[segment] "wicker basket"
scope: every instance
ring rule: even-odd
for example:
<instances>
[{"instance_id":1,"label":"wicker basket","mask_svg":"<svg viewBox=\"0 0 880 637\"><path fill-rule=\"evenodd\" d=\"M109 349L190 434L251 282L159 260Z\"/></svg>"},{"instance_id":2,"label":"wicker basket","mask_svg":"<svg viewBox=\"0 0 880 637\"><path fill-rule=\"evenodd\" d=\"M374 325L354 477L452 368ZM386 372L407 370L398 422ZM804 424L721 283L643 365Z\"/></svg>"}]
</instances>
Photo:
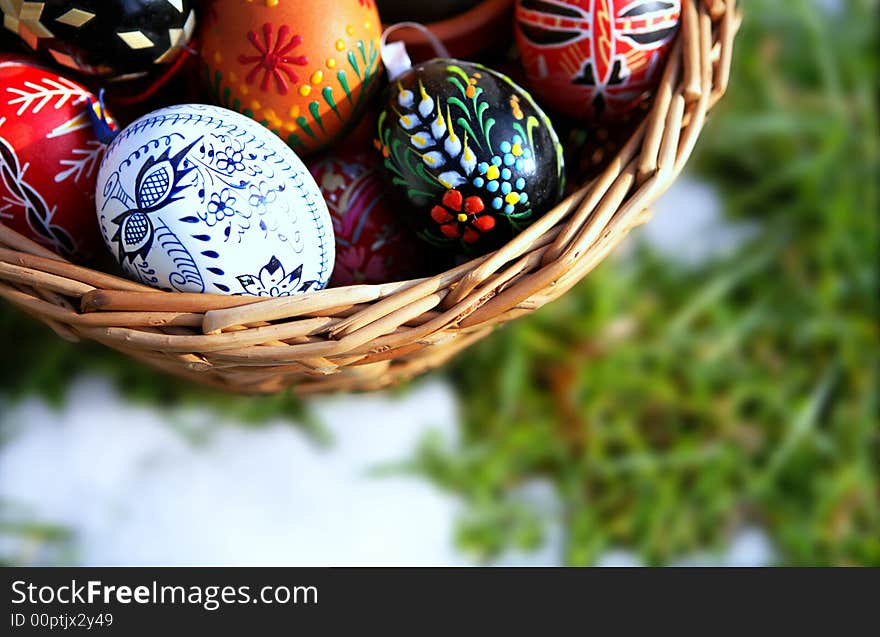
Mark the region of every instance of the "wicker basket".
<instances>
[{"instance_id":1,"label":"wicker basket","mask_svg":"<svg viewBox=\"0 0 880 637\"><path fill-rule=\"evenodd\" d=\"M134 282L72 264L0 224L0 295L68 340L91 339L172 374L237 393L274 393L290 387L302 393L342 390L370 390L390 386L440 365L461 350L490 333L495 326L532 312L568 291L617 246L632 228L648 220L648 208L679 174L692 151L709 110L723 94L728 82L733 40L740 21L734 0L683 0L682 32L666 66L653 107L635 133L596 179L579 189L501 249L431 278L378 285L360 285L325 290L295 297L264 300L243 297L161 292Z\"/></svg>"}]
</instances>

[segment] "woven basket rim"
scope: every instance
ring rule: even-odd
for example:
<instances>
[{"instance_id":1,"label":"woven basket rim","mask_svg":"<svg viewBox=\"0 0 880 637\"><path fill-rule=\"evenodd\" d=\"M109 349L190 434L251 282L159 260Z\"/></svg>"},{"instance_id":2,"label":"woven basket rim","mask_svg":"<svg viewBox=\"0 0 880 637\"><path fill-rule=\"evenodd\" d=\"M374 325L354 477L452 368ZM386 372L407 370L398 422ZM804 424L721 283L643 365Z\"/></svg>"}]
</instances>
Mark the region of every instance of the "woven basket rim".
<instances>
[{"instance_id":1,"label":"woven basket rim","mask_svg":"<svg viewBox=\"0 0 880 637\"><path fill-rule=\"evenodd\" d=\"M65 340L93 339L156 368L197 382L240 393L272 393L292 387L299 393L377 389L393 385L438 366L501 324L535 310L565 293L609 254L633 228L650 218L649 206L677 178L693 150L708 113L725 92L729 79L733 42L742 18L734 0L682 0L682 30L668 59L652 107L629 140L596 178L579 188L502 248L432 277L377 285L352 285L276 299L163 292L123 278L73 264L0 223L0 297L48 325Z\"/></svg>"}]
</instances>

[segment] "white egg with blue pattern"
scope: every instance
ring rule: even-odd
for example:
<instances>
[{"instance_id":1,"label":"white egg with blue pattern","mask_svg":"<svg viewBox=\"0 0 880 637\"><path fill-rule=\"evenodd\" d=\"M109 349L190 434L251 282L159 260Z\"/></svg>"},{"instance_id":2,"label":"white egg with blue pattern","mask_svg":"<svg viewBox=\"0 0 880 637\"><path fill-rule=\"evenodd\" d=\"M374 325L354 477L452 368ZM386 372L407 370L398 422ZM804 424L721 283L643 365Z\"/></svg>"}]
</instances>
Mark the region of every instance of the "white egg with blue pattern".
<instances>
[{"instance_id":1,"label":"white egg with blue pattern","mask_svg":"<svg viewBox=\"0 0 880 637\"><path fill-rule=\"evenodd\" d=\"M249 118L226 109L207 105L189 104L163 108L142 117L123 130L108 147L99 172L96 191L97 214L104 240L127 274L140 282L169 291L279 297L325 288L334 267L334 240L331 218L319 189L302 161L279 138Z\"/></svg>"}]
</instances>

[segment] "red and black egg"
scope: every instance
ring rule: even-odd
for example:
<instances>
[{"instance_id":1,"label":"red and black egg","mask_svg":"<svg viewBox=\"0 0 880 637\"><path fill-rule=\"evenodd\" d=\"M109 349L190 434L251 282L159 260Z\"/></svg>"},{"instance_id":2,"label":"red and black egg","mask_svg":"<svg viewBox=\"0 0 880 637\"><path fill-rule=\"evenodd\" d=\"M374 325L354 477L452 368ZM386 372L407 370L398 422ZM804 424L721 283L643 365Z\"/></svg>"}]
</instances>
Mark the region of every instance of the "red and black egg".
<instances>
[{"instance_id":1,"label":"red and black egg","mask_svg":"<svg viewBox=\"0 0 880 637\"><path fill-rule=\"evenodd\" d=\"M127 79L144 76L174 61L191 39L196 25L195 0L79 0L72 2L65 0L45 0L41 2L23 2L19 0L7 0L1 3L6 28L18 34L31 48L40 52L57 63L85 74Z\"/></svg>"},{"instance_id":2,"label":"red and black egg","mask_svg":"<svg viewBox=\"0 0 880 637\"><path fill-rule=\"evenodd\" d=\"M493 250L532 223L558 201L564 186L562 149L550 121L526 92L502 75L479 64L448 59L435 59L412 68L391 83L384 110L379 114L377 147L382 154L386 182L402 201L399 210L424 241L447 250L471 254Z\"/></svg>"},{"instance_id":3,"label":"red and black egg","mask_svg":"<svg viewBox=\"0 0 880 637\"><path fill-rule=\"evenodd\" d=\"M528 79L528 85L542 102L560 112L574 117L617 121L642 103L656 86L662 69L678 31L681 12L681 0L517 0L515 14L515 31L517 44Z\"/></svg>"}]
</instances>

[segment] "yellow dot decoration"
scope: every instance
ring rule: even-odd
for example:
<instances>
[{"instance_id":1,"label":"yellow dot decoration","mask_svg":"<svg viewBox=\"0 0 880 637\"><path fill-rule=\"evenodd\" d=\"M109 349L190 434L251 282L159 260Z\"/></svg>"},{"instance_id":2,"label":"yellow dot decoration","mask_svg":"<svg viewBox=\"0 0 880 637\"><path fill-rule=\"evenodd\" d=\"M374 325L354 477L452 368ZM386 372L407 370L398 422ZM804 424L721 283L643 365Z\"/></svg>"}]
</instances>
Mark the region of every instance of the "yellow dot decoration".
<instances>
[{"instance_id":1,"label":"yellow dot decoration","mask_svg":"<svg viewBox=\"0 0 880 637\"><path fill-rule=\"evenodd\" d=\"M237 74L233 71L230 71L228 75L228 80L232 83L233 83L237 82L239 78L238 78Z\"/></svg>"},{"instance_id":2,"label":"yellow dot decoration","mask_svg":"<svg viewBox=\"0 0 880 637\"><path fill-rule=\"evenodd\" d=\"M321 70L317 70L311 75L310 82L313 84L320 84L323 80L323 73Z\"/></svg>"},{"instance_id":3,"label":"yellow dot decoration","mask_svg":"<svg viewBox=\"0 0 880 637\"><path fill-rule=\"evenodd\" d=\"M240 93L243 95L248 95L250 90L248 86L245 84L241 84L239 88Z\"/></svg>"},{"instance_id":4,"label":"yellow dot decoration","mask_svg":"<svg viewBox=\"0 0 880 637\"><path fill-rule=\"evenodd\" d=\"M299 89L299 94L304 97L307 97L311 92L311 86L307 85L302 85Z\"/></svg>"},{"instance_id":5,"label":"yellow dot decoration","mask_svg":"<svg viewBox=\"0 0 880 637\"><path fill-rule=\"evenodd\" d=\"M346 28L346 32L349 36L353 36L355 31L353 26L352 25L348 25Z\"/></svg>"},{"instance_id":6,"label":"yellow dot decoration","mask_svg":"<svg viewBox=\"0 0 880 637\"><path fill-rule=\"evenodd\" d=\"M339 51L343 51L345 48L345 43L342 39L338 39L335 45L335 48Z\"/></svg>"},{"instance_id":7,"label":"yellow dot decoration","mask_svg":"<svg viewBox=\"0 0 880 637\"><path fill-rule=\"evenodd\" d=\"M498 178L500 174L499 168L493 164L488 169L486 176L488 180L493 180Z\"/></svg>"},{"instance_id":8,"label":"yellow dot decoration","mask_svg":"<svg viewBox=\"0 0 880 637\"><path fill-rule=\"evenodd\" d=\"M289 112L289 116L294 119L296 119L300 114L300 109L299 105L294 105L290 108Z\"/></svg>"},{"instance_id":9,"label":"yellow dot decoration","mask_svg":"<svg viewBox=\"0 0 880 637\"><path fill-rule=\"evenodd\" d=\"M519 194L514 192L510 192L512 193L507 194L505 198L506 203L513 205L517 204L520 200Z\"/></svg>"},{"instance_id":10,"label":"yellow dot decoration","mask_svg":"<svg viewBox=\"0 0 880 637\"><path fill-rule=\"evenodd\" d=\"M517 143L515 144L514 144L511 151L514 156L518 157L522 156L523 152L523 148L522 148L521 144Z\"/></svg>"},{"instance_id":11,"label":"yellow dot decoration","mask_svg":"<svg viewBox=\"0 0 880 637\"><path fill-rule=\"evenodd\" d=\"M329 69L335 68L336 64L336 60L333 58L329 58L326 60L326 64L327 68L331 68Z\"/></svg>"},{"instance_id":12,"label":"yellow dot decoration","mask_svg":"<svg viewBox=\"0 0 880 637\"><path fill-rule=\"evenodd\" d=\"M462 213L457 215L457 220L460 222L466 222L468 217L467 216L466 214Z\"/></svg>"},{"instance_id":13,"label":"yellow dot decoration","mask_svg":"<svg viewBox=\"0 0 880 637\"><path fill-rule=\"evenodd\" d=\"M251 101L250 106L251 110L255 111L255 112L261 109L261 103L257 100L255 99Z\"/></svg>"},{"instance_id":14,"label":"yellow dot decoration","mask_svg":"<svg viewBox=\"0 0 880 637\"><path fill-rule=\"evenodd\" d=\"M273 109L268 108L263 111L263 115L264 119L268 121L269 125L273 128L277 128L281 126L282 122Z\"/></svg>"},{"instance_id":15,"label":"yellow dot decoration","mask_svg":"<svg viewBox=\"0 0 880 637\"><path fill-rule=\"evenodd\" d=\"M220 64L221 63L223 59L221 53L217 50L213 55L213 59L216 64Z\"/></svg>"}]
</instances>

